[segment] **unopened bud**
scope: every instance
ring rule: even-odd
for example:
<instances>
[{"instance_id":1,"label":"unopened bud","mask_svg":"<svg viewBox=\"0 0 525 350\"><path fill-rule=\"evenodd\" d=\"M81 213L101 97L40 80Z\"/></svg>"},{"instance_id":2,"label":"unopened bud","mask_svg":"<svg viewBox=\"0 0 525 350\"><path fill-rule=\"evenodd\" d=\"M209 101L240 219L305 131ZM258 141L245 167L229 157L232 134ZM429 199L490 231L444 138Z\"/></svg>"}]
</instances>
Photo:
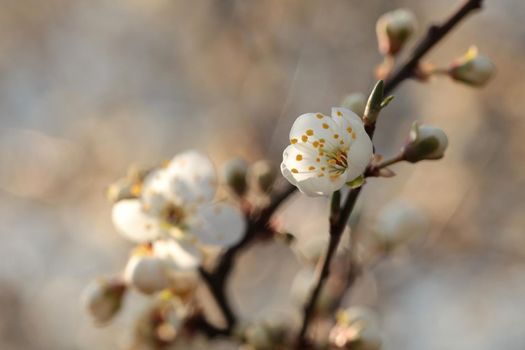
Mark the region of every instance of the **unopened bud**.
<instances>
[{"instance_id":1,"label":"unopened bud","mask_svg":"<svg viewBox=\"0 0 525 350\"><path fill-rule=\"evenodd\" d=\"M135 255L129 259L124 272L124 278L127 283L143 293L150 294L160 291L170 286L171 281L170 276L169 266L166 260L155 256Z\"/></svg>"},{"instance_id":2,"label":"unopened bud","mask_svg":"<svg viewBox=\"0 0 525 350\"><path fill-rule=\"evenodd\" d=\"M341 106L350 110L357 114L358 116L363 117L365 109L367 102L367 98L364 94L360 93L354 93L346 96L343 101L341 105Z\"/></svg>"},{"instance_id":3,"label":"unopened bud","mask_svg":"<svg viewBox=\"0 0 525 350\"><path fill-rule=\"evenodd\" d=\"M242 159L238 158L234 158L229 161L224 165L223 170L223 175L227 185L231 188L234 193L239 196L243 196L245 194L248 187L247 184L247 178L248 166L246 162Z\"/></svg>"},{"instance_id":4,"label":"unopened bud","mask_svg":"<svg viewBox=\"0 0 525 350\"><path fill-rule=\"evenodd\" d=\"M339 349L366 350L380 350L382 341L378 325L374 312L369 309L362 307L351 307L343 311L338 312L336 325L331 330L329 335L330 343L334 346Z\"/></svg>"},{"instance_id":5,"label":"unopened bud","mask_svg":"<svg viewBox=\"0 0 525 350\"><path fill-rule=\"evenodd\" d=\"M478 53L478 49L474 46L472 46L465 55L452 63L449 69L449 75L455 80L474 86L482 86L492 77L495 71L495 66L491 60L487 56Z\"/></svg>"},{"instance_id":6,"label":"unopened bud","mask_svg":"<svg viewBox=\"0 0 525 350\"><path fill-rule=\"evenodd\" d=\"M416 20L414 14L410 11L406 9L399 9L383 14L378 20L376 26L376 31L378 40L379 50L383 55L396 55L404 46L416 29Z\"/></svg>"},{"instance_id":7,"label":"unopened bud","mask_svg":"<svg viewBox=\"0 0 525 350\"><path fill-rule=\"evenodd\" d=\"M374 236L378 244L384 247L392 247L403 243L412 238L425 232L427 227L427 220L422 210L405 202L399 201L394 201L382 208L377 218L376 225L374 232Z\"/></svg>"},{"instance_id":8,"label":"unopened bud","mask_svg":"<svg viewBox=\"0 0 525 350\"><path fill-rule=\"evenodd\" d=\"M253 164L250 168L250 177L259 190L264 193L268 193L272 190L277 174L276 170L272 163L266 160L259 160Z\"/></svg>"},{"instance_id":9,"label":"unopened bud","mask_svg":"<svg viewBox=\"0 0 525 350\"><path fill-rule=\"evenodd\" d=\"M83 292L82 301L85 307L90 315L96 323L101 325L108 322L117 314L121 307L124 294L126 290L126 286L122 281L116 280L108 280L101 278L90 283Z\"/></svg>"},{"instance_id":10,"label":"unopened bud","mask_svg":"<svg viewBox=\"0 0 525 350\"><path fill-rule=\"evenodd\" d=\"M409 140L403 149L403 156L405 160L414 163L423 160L430 160L442 158L448 145L448 137L442 129L432 126L419 124L417 121L413 123L409 136Z\"/></svg>"}]
</instances>

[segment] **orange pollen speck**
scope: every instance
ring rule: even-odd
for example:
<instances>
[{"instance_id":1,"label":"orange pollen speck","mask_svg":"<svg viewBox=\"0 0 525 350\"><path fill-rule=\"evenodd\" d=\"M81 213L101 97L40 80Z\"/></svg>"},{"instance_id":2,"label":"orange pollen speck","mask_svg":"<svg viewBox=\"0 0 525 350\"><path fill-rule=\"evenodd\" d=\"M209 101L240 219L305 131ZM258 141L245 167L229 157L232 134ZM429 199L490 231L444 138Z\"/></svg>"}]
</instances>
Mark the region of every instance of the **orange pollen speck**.
<instances>
[{"instance_id":1,"label":"orange pollen speck","mask_svg":"<svg viewBox=\"0 0 525 350\"><path fill-rule=\"evenodd\" d=\"M342 141L341 139L340 144L343 145L344 143L343 139Z\"/></svg>"},{"instance_id":2,"label":"orange pollen speck","mask_svg":"<svg viewBox=\"0 0 525 350\"><path fill-rule=\"evenodd\" d=\"M299 141L295 138L294 138L290 140L291 144L295 144Z\"/></svg>"},{"instance_id":3,"label":"orange pollen speck","mask_svg":"<svg viewBox=\"0 0 525 350\"><path fill-rule=\"evenodd\" d=\"M307 142L308 140L308 136L307 135L303 135L301 138L303 142Z\"/></svg>"},{"instance_id":4,"label":"orange pollen speck","mask_svg":"<svg viewBox=\"0 0 525 350\"><path fill-rule=\"evenodd\" d=\"M324 171L326 169L323 165L323 167L321 167L321 170Z\"/></svg>"},{"instance_id":5,"label":"orange pollen speck","mask_svg":"<svg viewBox=\"0 0 525 350\"><path fill-rule=\"evenodd\" d=\"M291 172L297 174L298 172L299 171L295 168L293 168L292 167Z\"/></svg>"},{"instance_id":6,"label":"orange pollen speck","mask_svg":"<svg viewBox=\"0 0 525 350\"><path fill-rule=\"evenodd\" d=\"M319 141L321 143L325 143L326 142L324 138L320 138Z\"/></svg>"},{"instance_id":7,"label":"orange pollen speck","mask_svg":"<svg viewBox=\"0 0 525 350\"><path fill-rule=\"evenodd\" d=\"M352 133L352 139L356 139L356 134L354 133L356 132Z\"/></svg>"},{"instance_id":8,"label":"orange pollen speck","mask_svg":"<svg viewBox=\"0 0 525 350\"><path fill-rule=\"evenodd\" d=\"M311 171L316 169L315 166L310 166L308 169Z\"/></svg>"},{"instance_id":9,"label":"orange pollen speck","mask_svg":"<svg viewBox=\"0 0 525 350\"><path fill-rule=\"evenodd\" d=\"M311 129L308 129L306 132L306 133L308 136L312 136L314 133L315 132Z\"/></svg>"},{"instance_id":10,"label":"orange pollen speck","mask_svg":"<svg viewBox=\"0 0 525 350\"><path fill-rule=\"evenodd\" d=\"M338 116L342 117L343 115L341 111L338 111L337 114Z\"/></svg>"},{"instance_id":11,"label":"orange pollen speck","mask_svg":"<svg viewBox=\"0 0 525 350\"><path fill-rule=\"evenodd\" d=\"M325 123L323 123L322 126L324 129L328 129L329 127L329 125Z\"/></svg>"},{"instance_id":12,"label":"orange pollen speck","mask_svg":"<svg viewBox=\"0 0 525 350\"><path fill-rule=\"evenodd\" d=\"M320 162L320 158L316 158L316 162Z\"/></svg>"},{"instance_id":13,"label":"orange pollen speck","mask_svg":"<svg viewBox=\"0 0 525 350\"><path fill-rule=\"evenodd\" d=\"M304 157L300 154L299 153L296 157L297 162L298 161L301 161L303 158Z\"/></svg>"},{"instance_id":14,"label":"orange pollen speck","mask_svg":"<svg viewBox=\"0 0 525 350\"><path fill-rule=\"evenodd\" d=\"M353 129L350 127L348 127L347 130L348 133L352 133Z\"/></svg>"},{"instance_id":15,"label":"orange pollen speck","mask_svg":"<svg viewBox=\"0 0 525 350\"><path fill-rule=\"evenodd\" d=\"M319 145L319 142L318 141L314 141L313 144L313 145L316 149Z\"/></svg>"},{"instance_id":16,"label":"orange pollen speck","mask_svg":"<svg viewBox=\"0 0 525 350\"><path fill-rule=\"evenodd\" d=\"M317 115L316 113L316 117L319 119L323 119L324 116L322 114L318 113Z\"/></svg>"},{"instance_id":17,"label":"orange pollen speck","mask_svg":"<svg viewBox=\"0 0 525 350\"><path fill-rule=\"evenodd\" d=\"M335 134L333 135L334 139L338 139L339 138L339 134Z\"/></svg>"}]
</instances>

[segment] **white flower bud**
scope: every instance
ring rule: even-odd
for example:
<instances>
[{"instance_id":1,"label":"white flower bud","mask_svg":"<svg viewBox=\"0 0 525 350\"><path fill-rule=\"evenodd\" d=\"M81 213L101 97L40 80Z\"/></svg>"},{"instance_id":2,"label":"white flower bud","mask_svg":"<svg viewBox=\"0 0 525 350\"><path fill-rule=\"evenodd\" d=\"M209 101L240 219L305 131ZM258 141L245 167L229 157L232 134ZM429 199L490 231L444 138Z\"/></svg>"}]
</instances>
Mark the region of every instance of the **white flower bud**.
<instances>
[{"instance_id":1,"label":"white flower bud","mask_svg":"<svg viewBox=\"0 0 525 350\"><path fill-rule=\"evenodd\" d=\"M151 294L157 292L170 286L171 281L170 276L169 265L165 259L160 258L153 256L134 255L129 260L124 272L124 278L126 282L145 294Z\"/></svg>"},{"instance_id":2,"label":"white flower bud","mask_svg":"<svg viewBox=\"0 0 525 350\"><path fill-rule=\"evenodd\" d=\"M376 26L376 31L378 40L379 50L383 55L396 55L404 46L416 29L416 20L414 14L410 11L406 9L399 9L383 14L378 20Z\"/></svg>"},{"instance_id":3,"label":"white flower bud","mask_svg":"<svg viewBox=\"0 0 525 350\"><path fill-rule=\"evenodd\" d=\"M448 145L448 140L447 136L443 130L439 128L427 125L422 125L416 122L412 126L407 144L403 147L403 155L405 160L414 163L423 160L430 160L442 158Z\"/></svg>"},{"instance_id":4,"label":"white flower bud","mask_svg":"<svg viewBox=\"0 0 525 350\"><path fill-rule=\"evenodd\" d=\"M233 192L239 196L243 196L245 194L248 187L247 184L247 180L248 164L243 159L239 158L234 158L227 162L223 167L223 175L225 180L227 184L233 191Z\"/></svg>"},{"instance_id":5,"label":"white flower bud","mask_svg":"<svg viewBox=\"0 0 525 350\"><path fill-rule=\"evenodd\" d=\"M259 160L250 167L250 177L259 190L264 193L269 193L271 190L275 181L277 174L275 167L268 161L264 160Z\"/></svg>"},{"instance_id":6,"label":"white flower bud","mask_svg":"<svg viewBox=\"0 0 525 350\"><path fill-rule=\"evenodd\" d=\"M120 281L102 279L102 278L94 281L87 286L84 291L82 297L82 301L86 309L90 315L97 324L105 324L113 318L120 309L123 297L127 287Z\"/></svg>"},{"instance_id":7,"label":"white flower bud","mask_svg":"<svg viewBox=\"0 0 525 350\"><path fill-rule=\"evenodd\" d=\"M361 350L380 350L382 341L378 325L374 312L368 308L360 307L351 307L337 314L337 322L330 332L329 338L331 344L338 348L344 349Z\"/></svg>"},{"instance_id":8,"label":"white flower bud","mask_svg":"<svg viewBox=\"0 0 525 350\"><path fill-rule=\"evenodd\" d=\"M310 296L317 279L316 271L310 267L305 267L297 273L292 283L290 292L292 299L298 307L302 307ZM315 312L319 314L324 314L330 312L334 303L334 299L328 282L321 291L315 307Z\"/></svg>"},{"instance_id":9,"label":"white flower bud","mask_svg":"<svg viewBox=\"0 0 525 350\"><path fill-rule=\"evenodd\" d=\"M415 236L422 234L427 230L427 220L422 210L407 203L402 201L394 201L382 208L377 218L376 225L374 232L374 236L380 245L390 247L403 243Z\"/></svg>"},{"instance_id":10,"label":"white flower bud","mask_svg":"<svg viewBox=\"0 0 525 350\"><path fill-rule=\"evenodd\" d=\"M347 95L344 99L341 106L350 110L357 114L358 116L362 117L364 114L365 109L367 102L367 98L364 94L360 93L352 93L354 94Z\"/></svg>"},{"instance_id":11,"label":"white flower bud","mask_svg":"<svg viewBox=\"0 0 525 350\"><path fill-rule=\"evenodd\" d=\"M465 55L452 63L449 70L449 75L455 80L474 86L482 86L492 77L495 71L495 66L491 60L486 56L478 53L478 49L474 46L472 46Z\"/></svg>"}]
</instances>

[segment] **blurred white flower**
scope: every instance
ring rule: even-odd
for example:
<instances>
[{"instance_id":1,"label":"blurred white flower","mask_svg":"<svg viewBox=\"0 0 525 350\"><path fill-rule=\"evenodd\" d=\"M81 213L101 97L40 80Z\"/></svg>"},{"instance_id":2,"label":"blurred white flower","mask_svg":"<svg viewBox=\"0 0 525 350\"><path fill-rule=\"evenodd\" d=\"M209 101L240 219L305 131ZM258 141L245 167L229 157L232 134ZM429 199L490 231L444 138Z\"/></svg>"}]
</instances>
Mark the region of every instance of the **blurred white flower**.
<instances>
[{"instance_id":1,"label":"blurred white flower","mask_svg":"<svg viewBox=\"0 0 525 350\"><path fill-rule=\"evenodd\" d=\"M464 56L454 61L451 65L449 71L449 75L455 80L474 86L482 86L492 77L495 71L495 66L489 57L479 53L477 47L472 46Z\"/></svg>"},{"instance_id":2,"label":"blurred white flower","mask_svg":"<svg viewBox=\"0 0 525 350\"><path fill-rule=\"evenodd\" d=\"M364 307L351 307L343 311L337 312L337 322L330 332L329 338L331 344L340 349L365 350L377 350L381 348L381 336L375 314L372 310Z\"/></svg>"},{"instance_id":3,"label":"blurred white flower","mask_svg":"<svg viewBox=\"0 0 525 350\"><path fill-rule=\"evenodd\" d=\"M162 290L168 288L173 292L180 295L193 291L197 284L198 280L198 273L197 268L201 259L200 251L195 247L191 245L185 245L172 239L155 240L151 248L139 248L137 252L130 258L125 269L124 275L124 279L128 284L133 286L145 294L151 294Z\"/></svg>"},{"instance_id":4,"label":"blurred white flower","mask_svg":"<svg viewBox=\"0 0 525 350\"><path fill-rule=\"evenodd\" d=\"M240 238L245 227L245 221L239 209L227 203L213 201L216 191L216 173L213 165L207 157L195 151L187 151L176 156L164 167L151 172L144 181L140 198L121 200L114 204L112 215L113 222L116 228L122 235L135 242L145 242L164 237L174 237L178 239L189 241L195 240L199 244L215 246L228 246L237 242Z\"/></svg>"},{"instance_id":5,"label":"blurred white flower","mask_svg":"<svg viewBox=\"0 0 525 350\"><path fill-rule=\"evenodd\" d=\"M403 243L415 236L422 234L426 231L428 224L426 217L422 210L403 201L398 200L390 203L383 207L377 218L376 225L374 232L374 236L378 243L385 246L391 246Z\"/></svg>"},{"instance_id":6,"label":"blurred white flower","mask_svg":"<svg viewBox=\"0 0 525 350\"><path fill-rule=\"evenodd\" d=\"M372 142L366 133L362 121L356 114L345 108L332 108L332 117L326 116L320 113L309 113L299 116L294 123L290 132L290 145L284 150L281 168L283 176L303 193L311 196L328 195L340 189L347 183L358 177L362 174L372 158L373 152Z\"/></svg>"}]
</instances>

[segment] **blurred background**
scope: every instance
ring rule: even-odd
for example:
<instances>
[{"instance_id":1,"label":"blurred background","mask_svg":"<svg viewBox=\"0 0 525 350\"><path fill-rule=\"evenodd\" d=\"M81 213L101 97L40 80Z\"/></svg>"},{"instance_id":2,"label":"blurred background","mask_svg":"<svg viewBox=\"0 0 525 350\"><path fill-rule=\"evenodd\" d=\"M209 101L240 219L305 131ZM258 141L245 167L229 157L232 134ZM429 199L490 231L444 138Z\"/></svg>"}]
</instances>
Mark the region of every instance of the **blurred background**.
<instances>
[{"instance_id":1,"label":"blurred background","mask_svg":"<svg viewBox=\"0 0 525 350\"><path fill-rule=\"evenodd\" d=\"M293 120L302 112L327 112L350 92L368 92L374 83L373 69L382 60L376 49L375 22L380 14L398 7L410 7L418 17L420 36L430 21L444 19L460 0L426 1L292 0L224 1L143 0L0 0L0 349L123 349L135 306L130 298L124 313L109 328L94 328L78 301L83 287L97 275L113 275L122 269L131 245L115 233L110 220L110 205L103 194L107 185L124 174L129 164L153 165L184 149L195 148L210 154L218 165L236 155L251 161L266 157L278 164ZM520 350L525 347L525 148L524 138L525 82L525 2L518 0L487 0L484 11L469 18L427 57L443 67L474 43L497 63L497 76L485 89L472 89L442 78L425 85L407 81L395 93L396 99L382 115L376 135L377 152L392 156L402 143L413 119L444 127L451 144L443 161L395 166L396 178L370 181L363 194L362 221L373 220L382 204L399 197L424 209L432 225L429 234L413 246L400 250L359 280L349 299L376 307L380 316L386 350L487 350L491 349ZM287 297L290 281L300 265L286 247L269 243L257 246L246 252L233 280L234 303L246 318L261 317L265 310L290 308ZM321 199L293 198L279 215L286 228L300 237L325 232L326 203ZM303 217L321 218L305 222Z\"/></svg>"}]
</instances>

